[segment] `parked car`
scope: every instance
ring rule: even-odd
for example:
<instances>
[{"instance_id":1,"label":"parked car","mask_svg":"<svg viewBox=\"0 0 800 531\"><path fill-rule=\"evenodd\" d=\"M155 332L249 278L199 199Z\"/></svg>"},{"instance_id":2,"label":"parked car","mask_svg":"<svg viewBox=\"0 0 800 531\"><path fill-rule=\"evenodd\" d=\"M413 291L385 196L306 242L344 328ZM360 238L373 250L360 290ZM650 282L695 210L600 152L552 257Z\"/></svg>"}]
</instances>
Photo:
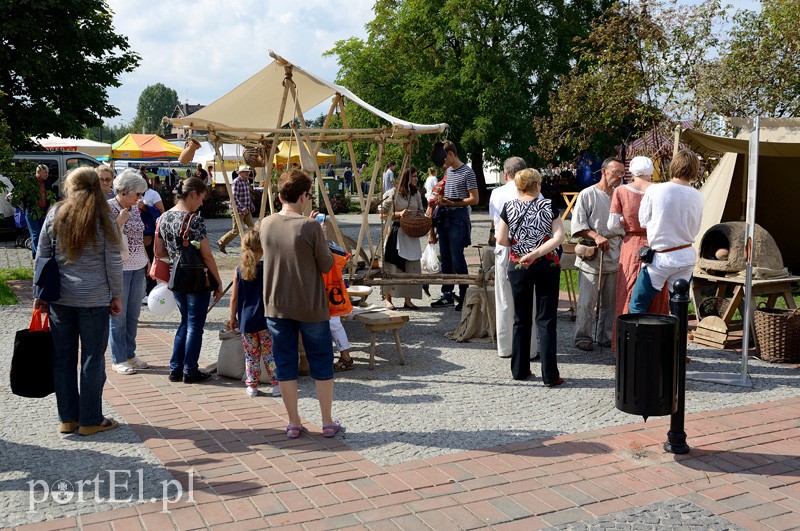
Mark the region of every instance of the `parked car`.
<instances>
[{"instance_id":1,"label":"parked car","mask_svg":"<svg viewBox=\"0 0 800 531\"><path fill-rule=\"evenodd\" d=\"M70 170L82 166L98 167L101 163L90 156L83 153L71 151L53 150L55 151L39 151L17 152L13 155L13 160L28 160L37 164L44 164L48 166L49 170L48 182L52 187L54 191L57 190L60 198L61 194L63 177Z\"/></svg>"}]
</instances>

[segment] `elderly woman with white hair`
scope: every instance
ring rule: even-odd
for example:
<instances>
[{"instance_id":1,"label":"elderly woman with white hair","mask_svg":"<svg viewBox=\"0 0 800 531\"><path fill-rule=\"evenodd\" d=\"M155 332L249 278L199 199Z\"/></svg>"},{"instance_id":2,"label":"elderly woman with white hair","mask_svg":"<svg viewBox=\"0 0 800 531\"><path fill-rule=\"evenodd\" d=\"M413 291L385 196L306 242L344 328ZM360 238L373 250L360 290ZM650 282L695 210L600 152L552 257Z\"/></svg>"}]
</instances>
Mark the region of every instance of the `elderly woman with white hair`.
<instances>
[{"instance_id":1,"label":"elderly woman with white hair","mask_svg":"<svg viewBox=\"0 0 800 531\"><path fill-rule=\"evenodd\" d=\"M144 225L142 221L137 203L149 187L138 170L128 168L114 179L114 188L115 196L108 201L120 232L127 240L127 257L123 248L123 281L122 312L117 316L110 317L110 352L113 370L121 374L135 374L138 369L145 369L149 367L147 363L136 356L136 338L142 298L145 292L146 267L148 262L143 240Z\"/></svg>"},{"instance_id":2,"label":"elderly woman with white hair","mask_svg":"<svg viewBox=\"0 0 800 531\"><path fill-rule=\"evenodd\" d=\"M625 232L621 248L619 268L617 276L616 305L616 315L629 314L629 305L633 288L637 278L641 264L638 254L640 248L648 244L645 230L639 223L639 210L645 191L652 183L654 168L652 160L647 157L637 156L631 160L629 170L634 179L630 183L617 187L613 194L608 222L608 228L612 230L622 228ZM669 314L667 291L665 290L653 300L648 311L652 313ZM611 347L615 351L616 341L616 320Z\"/></svg>"}]
</instances>

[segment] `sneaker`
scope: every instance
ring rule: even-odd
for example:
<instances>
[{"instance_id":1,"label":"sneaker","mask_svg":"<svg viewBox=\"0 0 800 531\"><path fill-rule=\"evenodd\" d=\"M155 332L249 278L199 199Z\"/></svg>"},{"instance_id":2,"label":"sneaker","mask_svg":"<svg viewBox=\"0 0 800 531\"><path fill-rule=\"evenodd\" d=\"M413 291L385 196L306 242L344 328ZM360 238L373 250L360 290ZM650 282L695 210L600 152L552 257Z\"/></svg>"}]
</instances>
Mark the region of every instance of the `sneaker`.
<instances>
[{"instance_id":1,"label":"sneaker","mask_svg":"<svg viewBox=\"0 0 800 531\"><path fill-rule=\"evenodd\" d=\"M459 302L456 304L454 310L457 312L461 312L463 309L463 303Z\"/></svg>"},{"instance_id":2,"label":"sneaker","mask_svg":"<svg viewBox=\"0 0 800 531\"><path fill-rule=\"evenodd\" d=\"M199 371L193 375L183 374L183 383L188 384L199 383L207 381L211 379L212 375L209 373Z\"/></svg>"},{"instance_id":3,"label":"sneaker","mask_svg":"<svg viewBox=\"0 0 800 531\"><path fill-rule=\"evenodd\" d=\"M112 364L112 367L117 373L129 375L136 374L136 369L128 363L124 362L126 363Z\"/></svg>"},{"instance_id":4,"label":"sneaker","mask_svg":"<svg viewBox=\"0 0 800 531\"><path fill-rule=\"evenodd\" d=\"M256 387L252 387L248 386L247 388L246 386L246 394L250 397L252 398L257 396L258 392L258 388Z\"/></svg>"},{"instance_id":5,"label":"sneaker","mask_svg":"<svg viewBox=\"0 0 800 531\"><path fill-rule=\"evenodd\" d=\"M441 307L454 306L454 298L443 295L438 299L431 303L431 307L437 308Z\"/></svg>"},{"instance_id":6,"label":"sneaker","mask_svg":"<svg viewBox=\"0 0 800 531\"><path fill-rule=\"evenodd\" d=\"M136 357L133 358L129 359L128 362L132 367L138 370L141 369L148 369L150 365L146 362Z\"/></svg>"},{"instance_id":7,"label":"sneaker","mask_svg":"<svg viewBox=\"0 0 800 531\"><path fill-rule=\"evenodd\" d=\"M275 385L272 389L272 396L275 397L280 397L281 395L281 393L279 385Z\"/></svg>"},{"instance_id":8,"label":"sneaker","mask_svg":"<svg viewBox=\"0 0 800 531\"><path fill-rule=\"evenodd\" d=\"M220 242L217 242L217 247L218 245L219 251L223 254L227 254L226 248L224 243Z\"/></svg>"},{"instance_id":9,"label":"sneaker","mask_svg":"<svg viewBox=\"0 0 800 531\"><path fill-rule=\"evenodd\" d=\"M182 370L179 369L177 370L170 371L168 378L171 382L178 382L182 381L183 377L183 375Z\"/></svg>"},{"instance_id":10,"label":"sneaker","mask_svg":"<svg viewBox=\"0 0 800 531\"><path fill-rule=\"evenodd\" d=\"M144 296L142 300L142 305L148 305L148 296Z\"/></svg>"}]
</instances>

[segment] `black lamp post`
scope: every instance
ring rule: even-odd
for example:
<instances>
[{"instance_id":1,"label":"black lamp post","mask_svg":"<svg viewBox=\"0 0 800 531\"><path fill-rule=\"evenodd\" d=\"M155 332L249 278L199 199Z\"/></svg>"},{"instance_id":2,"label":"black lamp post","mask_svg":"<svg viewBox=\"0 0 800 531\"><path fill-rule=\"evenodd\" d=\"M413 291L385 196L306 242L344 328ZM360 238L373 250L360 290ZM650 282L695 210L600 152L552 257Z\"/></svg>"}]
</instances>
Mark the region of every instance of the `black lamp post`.
<instances>
[{"instance_id":1,"label":"black lamp post","mask_svg":"<svg viewBox=\"0 0 800 531\"><path fill-rule=\"evenodd\" d=\"M677 411L671 415L670 424L670 429L667 435L667 440L664 444L664 451L676 454L686 454L691 450L686 441L686 435L684 427L685 403L686 364L687 344L689 291L689 281L680 278L673 285L673 293L671 300L678 322L678 341L676 350L677 360Z\"/></svg>"}]
</instances>

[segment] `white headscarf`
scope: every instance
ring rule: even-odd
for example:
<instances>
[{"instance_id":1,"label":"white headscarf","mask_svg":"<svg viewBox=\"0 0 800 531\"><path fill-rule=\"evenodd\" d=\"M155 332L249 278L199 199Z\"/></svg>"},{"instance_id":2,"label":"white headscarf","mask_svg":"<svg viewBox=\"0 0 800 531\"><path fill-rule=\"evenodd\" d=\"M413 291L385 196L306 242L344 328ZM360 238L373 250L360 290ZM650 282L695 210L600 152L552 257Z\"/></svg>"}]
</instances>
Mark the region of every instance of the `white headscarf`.
<instances>
[{"instance_id":1,"label":"white headscarf","mask_svg":"<svg viewBox=\"0 0 800 531\"><path fill-rule=\"evenodd\" d=\"M649 175L653 175L654 171L654 166L652 161L650 158L642 156L637 156L632 159L630 163L629 170L632 175L636 176Z\"/></svg>"}]
</instances>

